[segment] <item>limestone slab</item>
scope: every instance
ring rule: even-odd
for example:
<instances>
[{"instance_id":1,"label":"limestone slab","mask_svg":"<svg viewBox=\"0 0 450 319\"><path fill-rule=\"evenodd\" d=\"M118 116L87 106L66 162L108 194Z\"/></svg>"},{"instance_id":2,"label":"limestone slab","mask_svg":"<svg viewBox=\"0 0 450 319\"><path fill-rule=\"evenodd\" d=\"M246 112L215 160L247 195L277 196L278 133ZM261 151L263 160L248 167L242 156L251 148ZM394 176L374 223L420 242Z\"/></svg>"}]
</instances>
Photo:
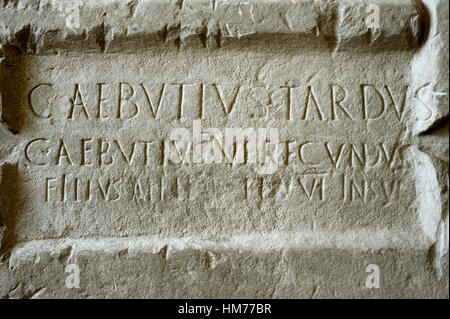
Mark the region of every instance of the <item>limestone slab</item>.
<instances>
[{"instance_id":1,"label":"limestone slab","mask_svg":"<svg viewBox=\"0 0 450 319\"><path fill-rule=\"evenodd\" d=\"M194 0L174 1L32 1L0 1L0 94L0 296L8 298L109 297L208 297L323 298L327 297L378 298L448 298L448 2L436 0L410 1L283 1ZM67 288L67 265L76 265L80 272L80 288ZM367 288L368 265L376 265L380 272L381 288Z\"/></svg>"}]
</instances>

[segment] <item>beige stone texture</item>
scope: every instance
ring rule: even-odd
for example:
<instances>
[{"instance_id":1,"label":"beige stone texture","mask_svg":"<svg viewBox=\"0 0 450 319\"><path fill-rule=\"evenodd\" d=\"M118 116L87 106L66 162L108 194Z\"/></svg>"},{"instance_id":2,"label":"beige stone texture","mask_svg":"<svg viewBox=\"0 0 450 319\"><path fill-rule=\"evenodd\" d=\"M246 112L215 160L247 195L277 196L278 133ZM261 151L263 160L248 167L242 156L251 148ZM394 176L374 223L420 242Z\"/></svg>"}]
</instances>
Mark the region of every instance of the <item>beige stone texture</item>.
<instances>
[{"instance_id":1,"label":"beige stone texture","mask_svg":"<svg viewBox=\"0 0 450 319\"><path fill-rule=\"evenodd\" d=\"M445 0L151 0L65 0L0 0L0 298L448 298L449 127L448 72L449 1ZM259 134L266 129L276 131L276 149L270 149L272 140ZM213 145L220 145L220 162L208 163ZM276 159L267 166L262 152L267 145ZM229 131L237 140L225 148ZM176 131L187 144L172 140Z\"/></svg>"}]
</instances>

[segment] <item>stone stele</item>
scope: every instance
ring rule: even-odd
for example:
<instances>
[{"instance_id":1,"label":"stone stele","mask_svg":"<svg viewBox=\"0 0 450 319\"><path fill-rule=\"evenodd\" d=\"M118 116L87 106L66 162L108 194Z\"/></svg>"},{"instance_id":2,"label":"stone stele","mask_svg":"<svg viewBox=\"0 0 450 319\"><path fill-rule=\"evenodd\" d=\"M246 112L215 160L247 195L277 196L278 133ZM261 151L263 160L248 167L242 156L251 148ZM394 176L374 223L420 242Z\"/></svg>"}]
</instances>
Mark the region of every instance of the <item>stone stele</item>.
<instances>
[{"instance_id":1,"label":"stone stele","mask_svg":"<svg viewBox=\"0 0 450 319\"><path fill-rule=\"evenodd\" d=\"M344 298L448 298L448 247L449 129L448 70L449 2L445 0L337 0L139 0L125 1L0 0L0 296L4 298Z\"/></svg>"}]
</instances>

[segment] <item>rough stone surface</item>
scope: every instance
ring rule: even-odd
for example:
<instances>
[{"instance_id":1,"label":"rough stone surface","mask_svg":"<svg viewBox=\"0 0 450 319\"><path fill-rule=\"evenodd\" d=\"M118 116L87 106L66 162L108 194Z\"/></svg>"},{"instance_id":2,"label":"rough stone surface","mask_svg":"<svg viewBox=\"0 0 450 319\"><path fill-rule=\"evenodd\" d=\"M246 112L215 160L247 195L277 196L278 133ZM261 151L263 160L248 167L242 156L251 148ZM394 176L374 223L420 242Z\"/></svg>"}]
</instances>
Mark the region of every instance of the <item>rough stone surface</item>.
<instances>
[{"instance_id":1,"label":"rough stone surface","mask_svg":"<svg viewBox=\"0 0 450 319\"><path fill-rule=\"evenodd\" d=\"M124 1L0 0L0 296L4 298L232 298L448 298L448 238L449 134L448 67L449 5L447 0L398 1L252 0L186 0ZM220 162L205 163L205 149L221 143ZM79 268L79 288L67 287L70 264ZM259 151L275 144L276 159L267 166ZM276 143L258 133L270 128L277 134ZM379 289L366 284L379 273ZM188 141L182 145L172 139L175 132ZM226 147L227 129L237 140ZM257 161L252 162L252 145L256 147Z\"/></svg>"}]
</instances>

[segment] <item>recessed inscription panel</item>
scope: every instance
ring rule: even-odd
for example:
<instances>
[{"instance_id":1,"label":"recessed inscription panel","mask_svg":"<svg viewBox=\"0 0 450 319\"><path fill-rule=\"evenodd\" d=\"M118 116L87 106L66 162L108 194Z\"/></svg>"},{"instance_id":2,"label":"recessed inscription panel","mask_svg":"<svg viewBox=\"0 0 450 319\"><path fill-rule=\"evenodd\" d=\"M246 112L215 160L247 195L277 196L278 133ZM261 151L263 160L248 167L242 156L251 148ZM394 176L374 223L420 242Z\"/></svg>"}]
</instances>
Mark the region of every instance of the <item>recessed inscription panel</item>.
<instances>
[{"instance_id":1,"label":"recessed inscription panel","mask_svg":"<svg viewBox=\"0 0 450 319\"><path fill-rule=\"evenodd\" d=\"M155 1L91 0L0 1L0 296L7 298L87 297L278 298L297 296L303 298L348 297L378 298L448 297L448 138L448 0L375 0L359 1L337 0L159 0Z\"/></svg>"},{"instance_id":2,"label":"recessed inscription panel","mask_svg":"<svg viewBox=\"0 0 450 319\"><path fill-rule=\"evenodd\" d=\"M407 51L351 54L347 52L330 53L328 49L302 50L291 44L277 49L270 43L260 42L240 49L223 47L219 50L155 48L144 54L101 54L69 53L52 56L10 55L5 73L13 80L10 85L21 89L5 99L11 117L17 116L20 141L16 151L19 159L20 193L15 227L18 240L72 237L147 235L217 237L249 233L321 231L405 229L419 233L421 227L416 205L416 187L412 140L409 127L412 121L426 120L430 115L426 106L412 114L412 94L409 79L411 53Z\"/></svg>"}]
</instances>

